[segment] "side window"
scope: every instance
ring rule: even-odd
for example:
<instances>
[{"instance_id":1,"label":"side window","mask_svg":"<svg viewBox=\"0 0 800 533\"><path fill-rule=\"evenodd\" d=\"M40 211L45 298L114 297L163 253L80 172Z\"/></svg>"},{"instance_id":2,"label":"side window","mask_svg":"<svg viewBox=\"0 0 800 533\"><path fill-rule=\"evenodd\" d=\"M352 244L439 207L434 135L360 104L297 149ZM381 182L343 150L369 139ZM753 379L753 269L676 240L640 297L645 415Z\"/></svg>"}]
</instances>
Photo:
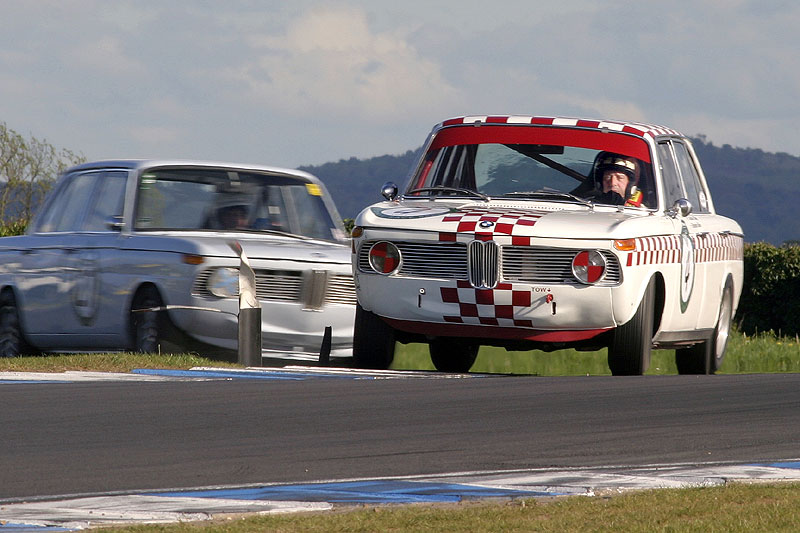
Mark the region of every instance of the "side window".
<instances>
[{"instance_id":1,"label":"side window","mask_svg":"<svg viewBox=\"0 0 800 533\"><path fill-rule=\"evenodd\" d=\"M55 192L56 196L49 202L37 227L37 232L65 232L78 230L99 173L94 172L90 173L77 174L67 178L67 182Z\"/></svg>"},{"instance_id":2,"label":"side window","mask_svg":"<svg viewBox=\"0 0 800 533\"><path fill-rule=\"evenodd\" d=\"M681 187L680 179L674 158L672 153L671 144L667 141L658 143L658 152L659 164L662 176L665 195L665 201L667 208L671 207L678 199L686 197Z\"/></svg>"},{"instance_id":3,"label":"side window","mask_svg":"<svg viewBox=\"0 0 800 533\"><path fill-rule=\"evenodd\" d=\"M106 224L111 217L122 215L127 174L122 171L113 171L104 174L97 185L97 192L94 196L93 201L82 227L83 231L110 231Z\"/></svg>"},{"instance_id":4,"label":"side window","mask_svg":"<svg viewBox=\"0 0 800 533\"><path fill-rule=\"evenodd\" d=\"M677 141L673 141L674 150L687 196L687 198L693 206L693 212L700 213L708 213L708 205L707 198L702 188L697 170L685 144Z\"/></svg>"}]
</instances>

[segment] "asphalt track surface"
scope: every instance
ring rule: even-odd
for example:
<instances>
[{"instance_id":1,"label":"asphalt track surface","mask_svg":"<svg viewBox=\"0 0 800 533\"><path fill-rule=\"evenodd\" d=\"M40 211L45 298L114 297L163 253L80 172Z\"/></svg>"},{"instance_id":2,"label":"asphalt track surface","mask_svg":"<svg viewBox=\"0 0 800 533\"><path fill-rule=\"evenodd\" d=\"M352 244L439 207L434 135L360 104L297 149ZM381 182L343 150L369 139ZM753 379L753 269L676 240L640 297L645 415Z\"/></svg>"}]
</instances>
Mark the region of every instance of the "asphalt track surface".
<instances>
[{"instance_id":1,"label":"asphalt track surface","mask_svg":"<svg viewBox=\"0 0 800 533\"><path fill-rule=\"evenodd\" d=\"M525 468L724 462L764 462L800 456L800 374L767 375L604 377L488 377L437 379L352 380L339 378L207 381L4 384L0 388L0 499L39 496L256 483L273 483Z\"/></svg>"}]
</instances>

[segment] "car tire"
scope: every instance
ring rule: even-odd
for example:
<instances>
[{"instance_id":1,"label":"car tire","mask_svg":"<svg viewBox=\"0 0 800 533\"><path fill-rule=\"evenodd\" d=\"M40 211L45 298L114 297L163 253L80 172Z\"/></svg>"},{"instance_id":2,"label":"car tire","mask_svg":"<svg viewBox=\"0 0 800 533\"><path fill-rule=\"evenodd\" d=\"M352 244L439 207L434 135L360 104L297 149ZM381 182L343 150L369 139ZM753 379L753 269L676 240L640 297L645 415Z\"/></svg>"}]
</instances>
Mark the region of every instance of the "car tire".
<instances>
[{"instance_id":1,"label":"car tire","mask_svg":"<svg viewBox=\"0 0 800 533\"><path fill-rule=\"evenodd\" d=\"M14 294L11 291L7 290L0 295L0 357L16 357L33 353L32 349L25 340L20 321L18 309Z\"/></svg>"},{"instance_id":2,"label":"car tire","mask_svg":"<svg viewBox=\"0 0 800 533\"><path fill-rule=\"evenodd\" d=\"M364 309L357 303L355 316L353 346L353 358L356 368L362 368L383 370L388 369L394 359L395 345L395 330L377 315Z\"/></svg>"},{"instance_id":3,"label":"car tire","mask_svg":"<svg viewBox=\"0 0 800 533\"><path fill-rule=\"evenodd\" d=\"M653 278L648 285L638 308L632 319L626 323L614 329L608 351L608 365L612 375L641 375L649 368L652 346L655 302L655 281Z\"/></svg>"},{"instance_id":4,"label":"car tire","mask_svg":"<svg viewBox=\"0 0 800 533\"><path fill-rule=\"evenodd\" d=\"M725 354L730 333L733 315L733 294L732 283L730 277L726 282L720 302L720 308L717 322L711 339L687 348L676 349L676 364L679 374L714 374L721 367Z\"/></svg>"},{"instance_id":5,"label":"car tire","mask_svg":"<svg viewBox=\"0 0 800 533\"><path fill-rule=\"evenodd\" d=\"M429 342L429 348L431 360L435 368L440 372L457 373L467 373L473 365L478 355L479 345L465 342L452 338L440 338Z\"/></svg>"},{"instance_id":6,"label":"car tire","mask_svg":"<svg viewBox=\"0 0 800 533\"><path fill-rule=\"evenodd\" d=\"M146 287L137 294L131 307L130 320L132 339L132 351L139 353L159 353L165 328L165 319L161 311L138 311L163 306L162 300L157 290L153 287Z\"/></svg>"}]
</instances>

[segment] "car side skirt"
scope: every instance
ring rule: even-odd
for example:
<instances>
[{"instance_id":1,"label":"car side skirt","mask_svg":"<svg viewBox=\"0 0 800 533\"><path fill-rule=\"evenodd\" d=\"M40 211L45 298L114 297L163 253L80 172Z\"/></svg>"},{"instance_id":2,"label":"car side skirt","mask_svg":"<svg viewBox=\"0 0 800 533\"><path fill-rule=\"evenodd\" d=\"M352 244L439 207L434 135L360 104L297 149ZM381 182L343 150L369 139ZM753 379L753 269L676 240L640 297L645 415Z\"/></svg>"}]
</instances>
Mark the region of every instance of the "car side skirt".
<instances>
[{"instance_id":1,"label":"car side skirt","mask_svg":"<svg viewBox=\"0 0 800 533\"><path fill-rule=\"evenodd\" d=\"M657 333L653 340L654 347L661 349L672 348L690 345L706 341L712 338L714 331L713 327L706 329L701 329L685 331L661 331Z\"/></svg>"}]
</instances>

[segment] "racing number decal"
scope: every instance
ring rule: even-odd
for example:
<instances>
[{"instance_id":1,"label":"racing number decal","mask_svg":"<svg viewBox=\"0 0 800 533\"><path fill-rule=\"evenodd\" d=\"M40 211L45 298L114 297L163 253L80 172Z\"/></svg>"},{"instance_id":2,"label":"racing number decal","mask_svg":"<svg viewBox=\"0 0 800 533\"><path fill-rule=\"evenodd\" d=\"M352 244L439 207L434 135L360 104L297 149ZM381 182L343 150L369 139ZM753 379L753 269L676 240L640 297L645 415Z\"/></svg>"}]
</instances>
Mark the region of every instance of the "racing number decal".
<instances>
[{"instance_id":1,"label":"racing number decal","mask_svg":"<svg viewBox=\"0 0 800 533\"><path fill-rule=\"evenodd\" d=\"M694 244L689 234L687 226L683 224L680 237L681 249L681 268L680 291L681 312L684 313L688 307L693 288L695 273L695 261Z\"/></svg>"}]
</instances>

